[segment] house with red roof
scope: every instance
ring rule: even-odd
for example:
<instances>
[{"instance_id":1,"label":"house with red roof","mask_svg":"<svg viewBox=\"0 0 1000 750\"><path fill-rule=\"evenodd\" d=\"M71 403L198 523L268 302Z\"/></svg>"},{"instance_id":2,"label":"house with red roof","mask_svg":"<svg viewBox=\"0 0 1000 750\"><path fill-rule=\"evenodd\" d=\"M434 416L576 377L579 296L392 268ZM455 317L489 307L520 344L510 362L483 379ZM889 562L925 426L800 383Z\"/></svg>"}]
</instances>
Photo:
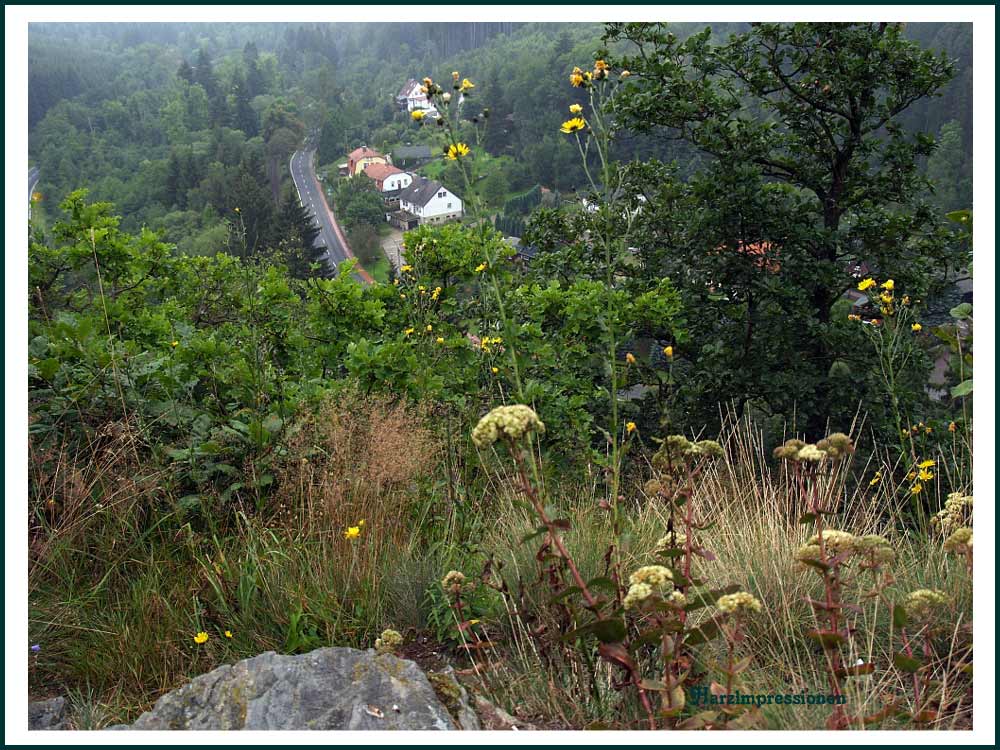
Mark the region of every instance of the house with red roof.
<instances>
[{"instance_id":1,"label":"house with red roof","mask_svg":"<svg viewBox=\"0 0 1000 750\"><path fill-rule=\"evenodd\" d=\"M382 193L384 198L395 198L403 188L409 187L413 180L413 175L391 164L371 163L364 168L364 173L375 182L377 189Z\"/></svg>"},{"instance_id":2,"label":"house with red roof","mask_svg":"<svg viewBox=\"0 0 1000 750\"><path fill-rule=\"evenodd\" d=\"M353 150L348 156L347 169L348 176L354 176L362 172L365 168L371 164L389 164L389 158L372 148L366 146L362 146Z\"/></svg>"}]
</instances>

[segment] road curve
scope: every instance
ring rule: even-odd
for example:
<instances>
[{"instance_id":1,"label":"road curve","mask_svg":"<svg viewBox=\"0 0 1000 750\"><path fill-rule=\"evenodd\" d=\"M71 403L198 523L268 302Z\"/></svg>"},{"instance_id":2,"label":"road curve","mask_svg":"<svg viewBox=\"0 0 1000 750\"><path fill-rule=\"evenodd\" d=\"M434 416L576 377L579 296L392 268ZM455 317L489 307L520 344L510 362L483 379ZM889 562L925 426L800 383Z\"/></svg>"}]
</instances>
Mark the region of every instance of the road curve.
<instances>
[{"instance_id":1,"label":"road curve","mask_svg":"<svg viewBox=\"0 0 1000 750\"><path fill-rule=\"evenodd\" d=\"M28 185L29 207L28 218L31 219L31 198L35 188L39 180L39 167L30 167L28 174Z\"/></svg>"},{"instance_id":2,"label":"road curve","mask_svg":"<svg viewBox=\"0 0 1000 750\"><path fill-rule=\"evenodd\" d=\"M313 166L314 149L306 148L293 153L289 165L291 175L299 196L300 202L313 216L321 231L317 241L322 243L327 249L326 262L334 272L342 261L355 257L349 247L343 233L326 200L322 187L318 181ZM353 272L353 276L364 283L371 284L375 280L358 264Z\"/></svg>"}]
</instances>

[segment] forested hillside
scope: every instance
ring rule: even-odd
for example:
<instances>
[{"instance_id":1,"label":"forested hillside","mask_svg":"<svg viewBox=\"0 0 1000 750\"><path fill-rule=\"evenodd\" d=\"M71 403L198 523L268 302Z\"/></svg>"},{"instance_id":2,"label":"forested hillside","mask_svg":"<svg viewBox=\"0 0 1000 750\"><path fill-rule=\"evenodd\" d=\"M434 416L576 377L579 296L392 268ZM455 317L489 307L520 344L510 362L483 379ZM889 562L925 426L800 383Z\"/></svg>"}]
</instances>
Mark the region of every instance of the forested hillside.
<instances>
[{"instance_id":1,"label":"forested hillside","mask_svg":"<svg viewBox=\"0 0 1000 750\"><path fill-rule=\"evenodd\" d=\"M31 31L29 56L30 153L41 168L41 191L55 202L78 187L88 187L93 199L112 201L122 212L126 227L150 226L167 230L169 238L187 252L210 253L223 237L222 219L233 206L261 206L260 230L270 242L282 241L285 229L276 225L290 154L307 130L319 130L320 164L330 163L361 143L382 147L414 138L411 127L398 115L393 98L407 78L447 76L452 69L476 71L478 100L489 102L493 126L486 132L485 149L514 159L503 175L505 185L514 192L540 185L564 191L583 186L585 178L573 147L546 125L547 116L568 106L573 96L558 86L581 54L599 46L602 27L597 24L420 24L279 25L268 24L36 25ZM941 137L941 149L927 161L928 174L939 182L937 203L948 211L971 203L971 30L960 24L912 24L905 32L928 47L943 50L956 59L957 73L938 98L917 102L900 120L908 127ZM683 143L622 133L614 151L621 158L677 159L686 174L700 157ZM713 38L720 39L743 28L740 24L713 24ZM256 180L262 170L268 174L270 203ZM681 37L701 27L691 23L674 26Z\"/></svg>"}]
</instances>

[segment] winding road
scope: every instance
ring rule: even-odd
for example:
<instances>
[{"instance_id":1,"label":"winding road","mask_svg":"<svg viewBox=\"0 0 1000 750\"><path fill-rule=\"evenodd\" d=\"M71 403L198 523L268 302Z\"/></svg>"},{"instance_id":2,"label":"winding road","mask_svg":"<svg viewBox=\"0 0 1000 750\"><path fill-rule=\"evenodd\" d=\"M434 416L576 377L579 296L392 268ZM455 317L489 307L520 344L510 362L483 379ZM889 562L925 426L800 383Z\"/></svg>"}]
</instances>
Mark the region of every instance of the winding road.
<instances>
[{"instance_id":1,"label":"winding road","mask_svg":"<svg viewBox=\"0 0 1000 750\"><path fill-rule=\"evenodd\" d=\"M355 257L349 247L342 231L326 200L323 190L316 176L313 165L315 149L308 147L293 153L289 164L290 172L298 193L301 204L310 211L321 231L316 243L321 243L327 248L326 262L335 273L341 262ZM353 272L353 276L364 283L371 284L375 280L358 264Z\"/></svg>"},{"instance_id":2,"label":"winding road","mask_svg":"<svg viewBox=\"0 0 1000 750\"><path fill-rule=\"evenodd\" d=\"M31 197L39 180L39 167L30 167L28 175L28 185L29 207L28 218L31 219Z\"/></svg>"}]
</instances>

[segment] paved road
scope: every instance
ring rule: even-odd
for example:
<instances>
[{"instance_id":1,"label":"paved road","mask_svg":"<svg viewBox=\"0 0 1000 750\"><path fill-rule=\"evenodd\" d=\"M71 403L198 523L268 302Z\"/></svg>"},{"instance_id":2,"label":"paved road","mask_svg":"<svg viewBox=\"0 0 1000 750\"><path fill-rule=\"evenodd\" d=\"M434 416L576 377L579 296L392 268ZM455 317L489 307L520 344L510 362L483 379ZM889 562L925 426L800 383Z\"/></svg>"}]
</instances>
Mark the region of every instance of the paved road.
<instances>
[{"instance_id":1,"label":"paved road","mask_svg":"<svg viewBox=\"0 0 1000 750\"><path fill-rule=\"evenodd\" d=\"M317 242L323 244L327 249L326 261L333 271L343 261L354 256L349 247L341 229L327 203L321 186L316 177L313 166L314 149L307 148L295 152L290 159L290 171L302 205L311 212L321 230ZM365 283L374 283L372 277L358 265L353 275Z\"/></svg>"},{"instance_id":2,"label":"paved road","mask_svg":"<svg viewBox=\"0 0 1000 750\"><path fill-rule=\"evenodd\" d=\"M31 219L31 196L39 180L39 167L30 167L28 174L28 181L29 209L28 218Z\"/></svg>"}]
</instances>

